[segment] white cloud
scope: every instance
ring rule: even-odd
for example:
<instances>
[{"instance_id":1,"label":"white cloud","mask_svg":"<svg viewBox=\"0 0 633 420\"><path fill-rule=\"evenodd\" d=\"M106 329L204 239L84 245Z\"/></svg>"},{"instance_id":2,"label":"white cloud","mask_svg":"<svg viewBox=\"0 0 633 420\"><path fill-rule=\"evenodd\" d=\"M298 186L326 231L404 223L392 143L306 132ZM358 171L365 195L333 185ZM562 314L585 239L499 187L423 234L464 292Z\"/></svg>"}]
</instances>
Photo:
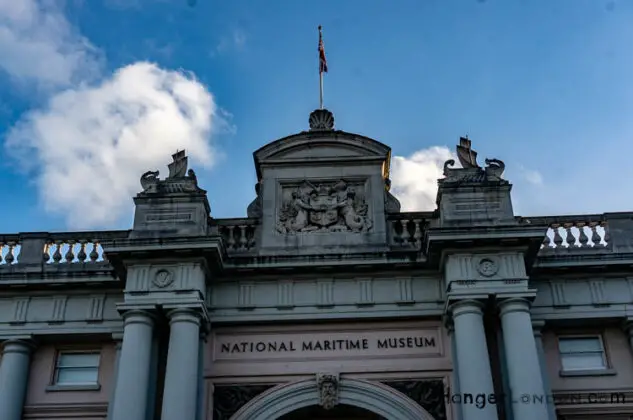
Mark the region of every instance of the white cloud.
<instances>
[{"instance_id":1,"label":"white cloud","mask_svg":"<svg viewBox=\"0 0 633 420\"><path fill-rule=\"evenodd\" d=\"M131 197L140 190L139 176L147 170L163 169L170 155L180 149L186 149L194 162L207 167L212 165L217 156L209 141L213 132L227 127L224 113L218 108L211 93L191 75L178 71L168 71L148 62L137 62L121 68L112 75L101 75L98 81L89 81L96 61L89 59L93 48L80 35L75 33L59 11L48 9L31 0L0 0L0 22L10 22L2 26L7 39L13 39L18 44L8 47L0 41L0 54L3 67L14 77L27 77L36 82L54 84L59 88L50 97L45 107L27 112L7 134L5 148L27 169L36 170L36 182L46 210L64 216L70 229L83 229L112 226L132 207ZM8 48L18 51L24 48L32 51L21 56L14 53L5 60L3 53ZM52 59L54 75L38 70L48 68ZM39 29L36 22L44 22L45 29Z\"/></svg>"},{"instance_id":2,"label":"white cloud","mask_svg":"<svg viewBox=\"0 0 633 420\"><path fill-rule=\"evenodd\" d=\"M201 84L181 73L163 70L150 63L136 63L118 70L112 78L92 87L84 87L65 91L54 96L46 108L30 112L9 133L6 146L27 164L34 159L41 167L38 176L38 185L48 211L69 215L67 222L71 228L85 228L114 223L131 204L130 198L140 189L138 176L147 170L163 167L167 158L178 149L186 149L189 155L203 165L213 164L214 154L207 140L218 111L212 97Z\"/></svg>"},{"instance_id":3,"label":"white cloud","mask_svg":"<svg viewBox=\"0 0 633 420\"><path fill-rule=\"evenodd\" d=\"M99 70L99 51L72 28L55 2L39 3L33 0L0 0L0 62L0 69L7 73L12 79L22 82L34 82L44 88L66 87L74 83L92 79Z\"/></svg>"},{"instance_id":4,"label":"white cloud","mask_svg":"<svg viewBox=\"0 0 633 420\"><path fill-rule=\"evenodd\" d=\"M392 192L400 201L402 211L431 211L436 208L437 180L443 177L443 167L445 160L457 158L447 147L434 147L417 151L408 157L393 156L391 167Z\"/></svg>"}]
</instances>

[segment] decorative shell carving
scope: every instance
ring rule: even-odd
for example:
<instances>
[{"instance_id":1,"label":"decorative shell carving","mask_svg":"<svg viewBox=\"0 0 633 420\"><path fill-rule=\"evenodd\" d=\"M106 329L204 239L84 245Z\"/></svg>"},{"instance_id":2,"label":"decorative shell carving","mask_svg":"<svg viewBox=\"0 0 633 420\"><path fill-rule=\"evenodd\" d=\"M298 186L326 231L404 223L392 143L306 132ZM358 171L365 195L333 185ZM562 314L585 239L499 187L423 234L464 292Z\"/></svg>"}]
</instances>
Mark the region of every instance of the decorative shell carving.
<instances>
[{"instance_id":1,"label":"decorative shell carving","mask_svg":"<svg viewBox=\"0 0 633 420\"><path fill-rule=\"evenodd\" d=\"M332 112L325 109L317 109L310 114L309 121L310 131L328 131L334 129L334 118Z\"/></svg>"}]
</instances>

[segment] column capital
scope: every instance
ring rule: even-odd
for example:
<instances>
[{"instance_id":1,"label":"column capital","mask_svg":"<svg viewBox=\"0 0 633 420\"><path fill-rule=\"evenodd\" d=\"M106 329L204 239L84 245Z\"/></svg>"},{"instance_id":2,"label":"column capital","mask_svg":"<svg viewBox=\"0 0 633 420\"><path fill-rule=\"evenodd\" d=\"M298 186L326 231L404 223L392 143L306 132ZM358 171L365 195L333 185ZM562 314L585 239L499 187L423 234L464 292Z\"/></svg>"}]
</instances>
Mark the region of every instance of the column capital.
<instances>
[{"instance_id":1,"label":"column capital","mask_svg":"<svg viewBox=\"0 0 633 420\"><path fill-rule=\"evenodd\" d=\"M8 338L3 341L1 345L2 350L1 354L16 353L20 353L30 355L36 347L36 341L31 337L15 337L11 338Z\"/></svg>"},{"instance_id":2,"label":"column capital","mask_svg":"<svg viewBox=\"0 0 633 420\"><path fill-rule=\"evenodd\" d=\"M204 302L200 301L189 302L190 303L163 305L163 308L167 316L170 320L170 325L174 322L180 322L190 320L187 322L196 322L201 328L201 335L210 332L210 317ZM196 317L199 321L194 321L192 317Z\"/></svg>"},{"instance_id":3,"label":"column capital","mask_svg":"<svg viewBox=\"0 0 633 420\"><path fill-rule=\"evenodd\" d=\"M130 309L120 313L124 321L124 326L137 323L145 324L149 326L153 327L156 319L156 315L154 313L144 309Z\"/></svg>"},{"instance_id":4,"label":"column capital","mask_svg":"<svg viewBox=\"0 0 633 420\"><path fill-rule=\"evenodd\" d=\"M500 316L510 313L515 312L525 312L529 314L531 305L531 299L523 297L510 297L498 301L497 305L500 311Z\"/></svg>"},{"instance_id":5,"label":"column capital","mask_svg":"<svg viewBox=\"0 0 633 420\"><path fill-rule=\"evenodd\" d=\"M483 310L485 306L483 302L479 300L473 299L465 299L463 300L458 300L452 303L448 306L448 310L452 315L453 318L463 314L472 313L483 315Z\"/></svg>"},{"instance_id":6,"label":"column capital","mask_svg":"<svg viewBox=\"0 0 633 420\"><path fill-rule=\"evenodd\" d=\"M176 323L185 322L192 323L198 326L202 325L201 324L202 318L202 314L198 310L191 308L183 307L185 308L178 308L172 309L167 312L167 317L169 318L170 326Z\"/></svg>"}]
</instances>

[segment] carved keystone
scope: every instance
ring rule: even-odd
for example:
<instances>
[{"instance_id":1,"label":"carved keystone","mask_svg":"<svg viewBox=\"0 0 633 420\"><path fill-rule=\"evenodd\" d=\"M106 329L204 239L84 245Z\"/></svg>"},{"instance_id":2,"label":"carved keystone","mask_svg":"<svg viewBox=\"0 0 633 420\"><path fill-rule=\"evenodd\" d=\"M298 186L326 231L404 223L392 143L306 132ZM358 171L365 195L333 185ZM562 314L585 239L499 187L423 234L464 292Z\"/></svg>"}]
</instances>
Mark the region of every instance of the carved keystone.
<instances>
[{"instance_id":1,"label":"carved keystone","mask_svg":"<svg viewBox=\"0 0 633 420\"><path fill-rule=\"evenodd\" d=\"M339 378L338 374L331 374L319 373L317 376L317 387L319 395L319 403L324 409L328 410L333 408L338 405L339 397Z\"/></svg>"}]
</instances>

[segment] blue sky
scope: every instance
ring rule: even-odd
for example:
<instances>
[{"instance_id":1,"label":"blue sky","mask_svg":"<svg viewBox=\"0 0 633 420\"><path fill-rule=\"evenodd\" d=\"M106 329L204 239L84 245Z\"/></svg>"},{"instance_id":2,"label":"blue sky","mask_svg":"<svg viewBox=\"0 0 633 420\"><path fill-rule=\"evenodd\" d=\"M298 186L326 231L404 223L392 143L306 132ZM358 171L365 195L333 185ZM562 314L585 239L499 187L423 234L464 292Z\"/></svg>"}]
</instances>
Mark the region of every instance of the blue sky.
<instances>
[{"instance_id":1,"label":"blue sky","mask_svg":"<svg viewBox=\"0 0 633 420\"><path fill-rule=\"evenodd\" d=\"M133 209L132 195L139 190L138 177L145 171L158 169L165 175L170 152L187 147L203 188L208 191L214 217L242 217L254 195L253 151L270 141L306 129L308 114L318 106L317 25L322 24L330 73L325 76L325 106L334 112L337 128L366 135L392 146L394 158L393 187L406 209L432 210L439 168L452 151L460 135L468 134L481 157L500 158L507 164L506 176L514 185L515 213L525 215L570 214L633 210L631 148L633 137L633 2L592 0L410 0L282 1L142 0L64 1L0 0L0 130L2 135L0 187L4 194L0 232L129 228Z\"/></svg>"}]
</instances>

